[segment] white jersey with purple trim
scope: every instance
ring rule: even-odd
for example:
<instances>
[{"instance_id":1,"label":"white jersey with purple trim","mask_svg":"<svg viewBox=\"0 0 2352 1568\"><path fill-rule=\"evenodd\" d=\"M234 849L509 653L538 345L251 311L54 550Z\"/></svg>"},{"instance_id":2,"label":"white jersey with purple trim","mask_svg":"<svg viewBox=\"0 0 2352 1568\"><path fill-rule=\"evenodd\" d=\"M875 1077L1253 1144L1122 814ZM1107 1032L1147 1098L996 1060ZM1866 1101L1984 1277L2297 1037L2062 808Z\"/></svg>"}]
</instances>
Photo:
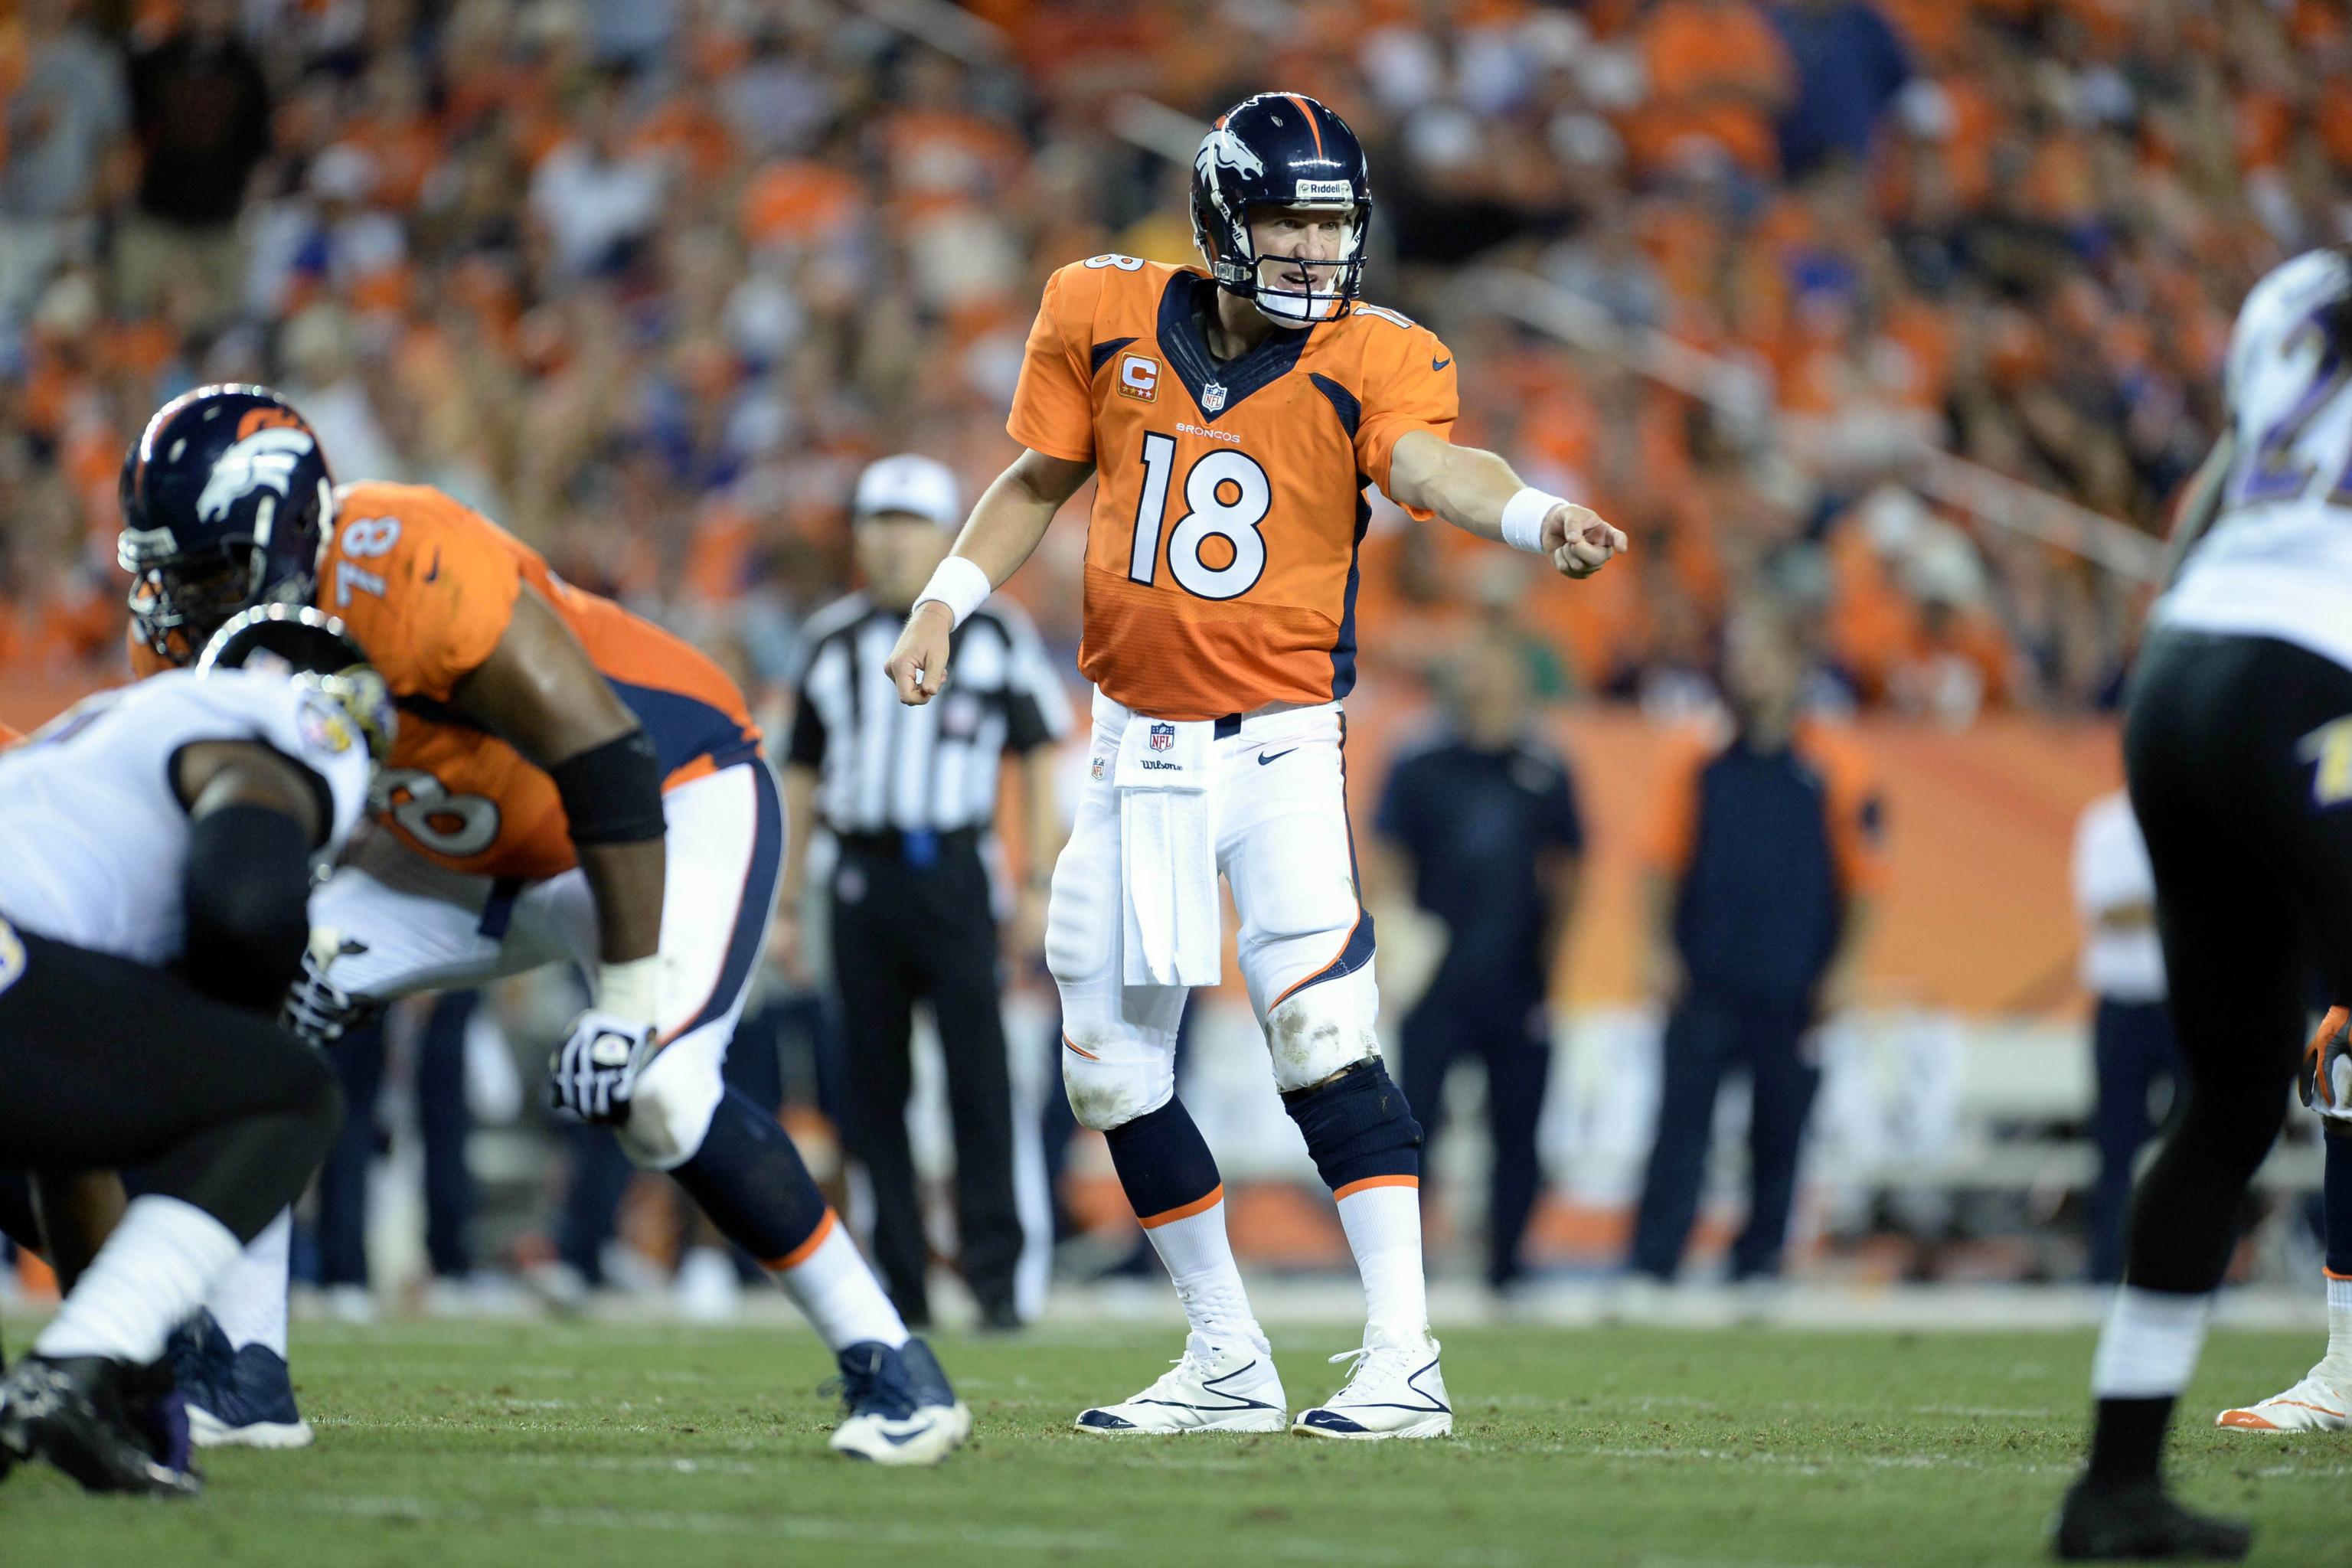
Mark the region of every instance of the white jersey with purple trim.
<instances>
[{"instance_id":1,"label":"white jersey with purple trim","mask_svg":"<svg viewBox=\"0 0 2352 1568\"><path fill-rule=\"evenodd\" d=\"M175 759L189 745L215 741L256 741L279 752L317 781L331 813L327 851L339 850L365 809L372 771L365 744L334 700L272 673L229 669L203 675L177 669L87 699L0 755L0 918L37 935L147 964L168 964L184 951L183 879L189 845L189 819L173 782Z\"/></svg>"},{"instance_id":2,"label":"white jersey with purple trim","mask_svg":"<svg viewBox=\"0 0 2352 1568\"><path fill-rule=\"evenodd\" d=\"M2155 625L2280 638L2352 668L2352 354L2330 342L2324 320L2352 289L2352 259L2333 249L2301 254L2272 271L2249 293L2234 326L2226 360L2225 396L2235 456L2223 482L2220 514L2152 613Z\"/></svg>"}]
</instances>

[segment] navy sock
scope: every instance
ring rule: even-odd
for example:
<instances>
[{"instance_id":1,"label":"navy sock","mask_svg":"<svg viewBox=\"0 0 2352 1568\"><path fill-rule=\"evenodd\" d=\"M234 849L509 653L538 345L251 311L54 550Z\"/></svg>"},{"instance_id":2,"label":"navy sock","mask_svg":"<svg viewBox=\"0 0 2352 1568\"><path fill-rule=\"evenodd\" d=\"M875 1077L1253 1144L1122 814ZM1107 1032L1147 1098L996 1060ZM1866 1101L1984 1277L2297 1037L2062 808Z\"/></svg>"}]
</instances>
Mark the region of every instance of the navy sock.
<instances>
[{"instance_id":1,"label":"navy sock","mask_svg":"<svg viewBox=\"0 0 2352 1568\"><path fill-rule=\"evenodd\" d=\"M789 1137L772 1117L739 1090L727 1089L698 1151L671 1173L725 1236L772 1268L780 1266L819 1232L830 1209Z\"/></svg>"},{"instance_id":2,"label":"navy sock","mask_svg":"<svg viewBox=\"0 0 2352 1568\"><path fill-rule=\"evenodd\" d=\"M1106 1141L1127 1198L1139 1220L1148 1227L1206 1210L1223 1193L1215 1162L1199 1129L1180 1100L1171 1098L1164 1106L1106 1132Z\"/></svg>"},{"instance_id":3,"label":"navy sock","mask_svg":"<svg viewBox=\"0 0 2352 1568\"><path fill-rule=\"evenodd\" d=\"M1375 1059L1356 1065L1324 1085L1283 1095L1286 1110L1300 1129L1309 1152L1327 1184L1336 1194L1376 1177L1419 1177L1423 1131L1381 1061Z\"/></svg>"},{"instance_id":4,"label":"navy sock","mask_svg":"<svg viewBox=\"0 0 2352 1568\"><path fill-rule=\"evenodd\" d=\"M2330 1123L2324 1137L2323 1218L2326 1268L2337 1277L2352 1278L2352 1131L2340 1135Z\"/></svg>"}]
</instances>

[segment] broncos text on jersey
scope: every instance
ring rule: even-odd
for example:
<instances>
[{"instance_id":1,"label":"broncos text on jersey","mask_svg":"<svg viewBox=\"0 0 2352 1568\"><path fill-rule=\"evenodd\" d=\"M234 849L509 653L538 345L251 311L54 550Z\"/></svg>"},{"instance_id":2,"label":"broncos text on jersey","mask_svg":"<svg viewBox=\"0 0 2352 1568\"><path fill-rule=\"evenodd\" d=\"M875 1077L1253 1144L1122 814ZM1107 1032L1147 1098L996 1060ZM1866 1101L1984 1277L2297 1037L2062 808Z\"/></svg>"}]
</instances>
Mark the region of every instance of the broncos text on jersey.
<instances>
[{"instance_id":1,"label":"broncos text on jersey","mask_svg":"<svg viewBox=\"0 0 2352 1568\"><path fill-rule=\"evenodd\" d=\"M1007 430L1021 444L1045 456L1096 464L1097 487L1087 534L1080 670L1111 699L1134 710L1180 721L1211 719L1278 703L1316 704L1344 698L1355 680L1357 552L1370 518L1363 486L1387 487L1394 444L1413 429L1448 437L1458 411L1452 353L1427 329L1382 308L1359 305L1339 319L1297 331L1278 330L1244 355L1221 363L1210 354L1202 322L1213 307L1214 284L1200 270L1103 255L1054 273L1029 339Z\"/></svg>"}]
</instances>

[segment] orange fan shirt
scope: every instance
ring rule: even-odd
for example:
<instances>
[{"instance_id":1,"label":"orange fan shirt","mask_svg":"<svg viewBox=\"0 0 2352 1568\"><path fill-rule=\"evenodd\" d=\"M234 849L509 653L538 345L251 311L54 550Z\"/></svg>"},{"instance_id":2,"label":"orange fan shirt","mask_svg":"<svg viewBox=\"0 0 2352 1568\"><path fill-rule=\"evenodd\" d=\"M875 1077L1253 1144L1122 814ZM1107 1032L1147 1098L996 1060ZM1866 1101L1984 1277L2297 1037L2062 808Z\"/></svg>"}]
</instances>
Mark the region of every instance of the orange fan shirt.
<instances>
[{"instance_id":1,"label":"orange fan shirt","mask_svg":"<svg viewBox=\"0 0 2352 1568\"><path fill-rule=\"evenodd\" d=\"M1366 305L1303 331L1277 330L1250 353L1223 363L1211 356L1197 315L1214 310L1213 285L1202 272L1106 255L1060 268L1049 280L1028 344L1007 428L1016 441L1046 456L1095 464L1097 487L1087 539L1080 670L1115 701L1156 717L1190 721L1249 712L1271 703L1316 704L1345 697L1355 680L1357 555L1369 519L1365 483L1388 488L1394 444L1413 429L1447 438L1458 413L1453 354L1431 331L1391 311Z\"/></svg>"},{"instance_id":2,"label":"orange fan shirt","mask_svg":"<svg viewBox=\"0 0 2352 1568\"><path fill-rule=\"evenodd\" d=\"M377 819L416 852L452 869L495 878L541 879L577 864L562 805L550 776L450 705L454 688L495 650L526 587L541 595L580 640L596 668L653 739L669 788L759 755L760 735L738 688L715 664L690 646L613 603L564 584L535 552L478 513L429 487L362 481L339 488L333 534L320 563L317 605L341 619L386 681L401 710L395 748L376 784ZM145 675L163 664L133 634L133 667Z\"/></svg>"}]
</instances>

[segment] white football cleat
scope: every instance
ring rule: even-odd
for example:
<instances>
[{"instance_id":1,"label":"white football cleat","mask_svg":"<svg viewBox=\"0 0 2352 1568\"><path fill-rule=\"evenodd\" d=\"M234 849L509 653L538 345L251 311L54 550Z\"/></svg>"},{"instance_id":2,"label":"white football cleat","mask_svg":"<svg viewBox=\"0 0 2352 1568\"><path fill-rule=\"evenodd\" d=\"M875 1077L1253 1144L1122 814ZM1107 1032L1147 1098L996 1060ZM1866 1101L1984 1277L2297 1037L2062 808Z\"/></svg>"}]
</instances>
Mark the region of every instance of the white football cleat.
<instances>
[{"instance_id":1,"label":"white football cleat","mask_svg":"<svg viewBox=\"0 0 2352 1568\"><path fill-rule=\"evenodd\" d=\"M1078 1431L1105 1436L1198 1432L1281 1432L1286 1421L1286 1403L1268 1347L1246 1342L1233 1348L1217 1347L1196 1331L1188 1333L1184 1355L1153 1384L1122 1403L1082 1411L1074 1424Z\"/></svg>"},{"instance_id":2,"label":"white football cleat","mask_svg":"<svg viewBox=\"0 0 2352 1568\"><path fill-rule=\"evenodd\" d=\"M2225 1410L2216 1418L2218 1426L2257 1432L2327 1431L2352 1430L2352 1394L2322 1378L2317 1368L2288 1390L2246 1407Z\"/></svg>"},{"instance_id":3,"label":"white football cleat","mask_svg":"<svg viewBox=\"0 0 2352 1568\"><path fill-rule=\"evenodd\" d=\"M1402 1342L1385 1342L1369 1336L1364 1347L1331 1357L1333 1363L1353 1363L1345 1384L1327 1404L1302 1411L1290 1427L1294 1433L1330 1438L1364 1441L1395 1438L1433 1438L1451 1435L1452 1415L1439 1365L1439 1343L1429 1336Z\"/></svg>"},{"instance_id":4,"label":"white football cleat","mask_svg":"<svg viewBox=\"0 0 2352 1568\"><path fill-rule=\"evenodd\" d=\"M968 1408L960 1403L949 1406L921 1409L901 1418L870 1412L845 1418L829 1437L828 1446L843 1457L891 1466L925 1467L938 1464L969 1437L974 1423Z\"/></svg>"},{"instance_id":5,"label":"white football cleat","mask_svg":"<svg viewBox=\"0 0 2352 1568\"><path fill-rule=\"evenodd\" d=\"M969 1437L974 1424L970 1410L956 1395L927 1344L915 1337L896 1350L875 1341L847 1347L836 1355L841 1375L839 1386L847 1413L829 1439L829 1447L845 1457L886 1465L919 1467L936 1465Z\"/></svg>"}]
</instances>

